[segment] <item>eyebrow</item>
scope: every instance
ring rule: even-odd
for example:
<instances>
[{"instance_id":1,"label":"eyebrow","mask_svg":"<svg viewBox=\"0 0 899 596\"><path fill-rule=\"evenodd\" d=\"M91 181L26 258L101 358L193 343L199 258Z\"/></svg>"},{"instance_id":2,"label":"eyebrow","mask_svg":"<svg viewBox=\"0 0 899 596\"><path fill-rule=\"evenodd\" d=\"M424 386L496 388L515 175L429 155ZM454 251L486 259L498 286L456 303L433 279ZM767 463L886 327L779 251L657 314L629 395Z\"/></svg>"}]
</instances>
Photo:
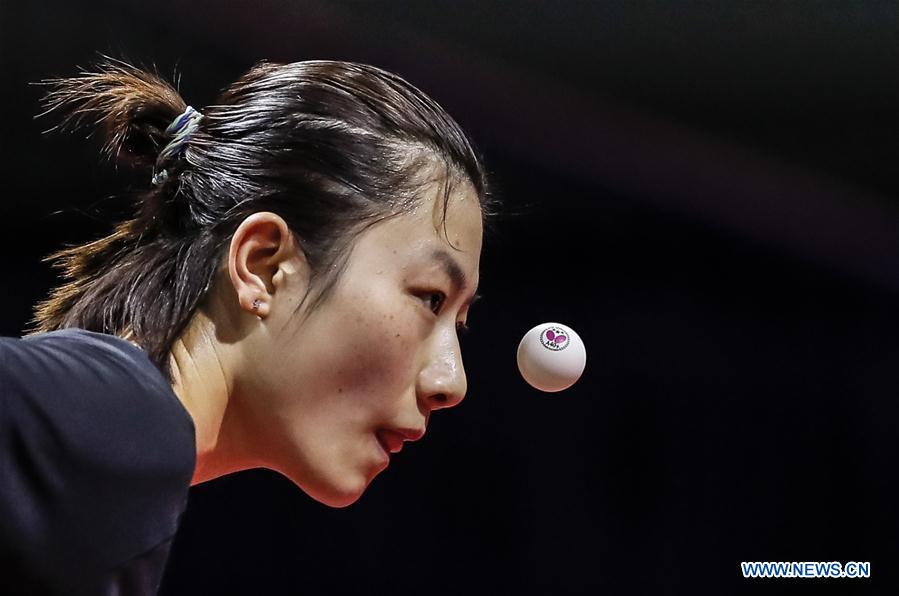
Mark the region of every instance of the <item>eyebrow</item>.
<instances>
[{"instance_id":1,"label":"eyebrow","mask_svg":"<svg viewBox=\"0 0 899 596\"><path fill-rule=\"evenodd\" d=\"M440 263L444 271L450 279L454 287L454 291L458 293L463 287L467 285L467 279L464 272L453 257L444 250L438 249L431 254L433 259ZM480 294L475 294L466 302L466 306L472 304L482 297Z\"/></svg>"}]
</instances>

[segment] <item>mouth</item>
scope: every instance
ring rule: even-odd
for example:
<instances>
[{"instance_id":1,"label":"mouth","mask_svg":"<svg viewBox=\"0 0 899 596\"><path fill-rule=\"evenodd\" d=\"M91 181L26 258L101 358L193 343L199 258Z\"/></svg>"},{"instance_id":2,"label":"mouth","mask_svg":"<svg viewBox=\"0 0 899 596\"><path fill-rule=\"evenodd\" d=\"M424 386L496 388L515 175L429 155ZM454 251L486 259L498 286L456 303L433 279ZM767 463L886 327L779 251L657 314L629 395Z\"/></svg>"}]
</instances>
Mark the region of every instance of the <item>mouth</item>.
<instances>
[{"instance_id":1,"label":"mouth","mask_svg":"<svg viewBox=\"0 0 899 596\"><path fill-rule=\"evenodd\" d=\"M398 453L402 448L405 441L417 441L425 434L425 429L379 429L376 434L379 442L387 453Z\"/></svg>"}]
</instances>

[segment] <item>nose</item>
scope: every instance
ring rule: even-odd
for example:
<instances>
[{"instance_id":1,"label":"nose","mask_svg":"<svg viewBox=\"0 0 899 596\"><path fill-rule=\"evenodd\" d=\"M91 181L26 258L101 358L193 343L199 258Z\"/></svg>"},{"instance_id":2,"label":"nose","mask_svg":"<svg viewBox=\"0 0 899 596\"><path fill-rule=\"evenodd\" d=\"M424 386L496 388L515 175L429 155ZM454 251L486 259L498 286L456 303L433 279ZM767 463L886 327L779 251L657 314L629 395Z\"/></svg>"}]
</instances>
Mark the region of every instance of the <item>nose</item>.
<instances>
[{"instance_id":1,"label":"nose","mask_svg":"<svg viewBox=\"0 0 899 596\"><path fill-rule=\"evenodd\" d=\"M417 391L419 396L429 410L434 410L453 407L457 405L464 399L467 389L467 381L462 360L461 348L454 328L447 333L442 334L439 338L435 338L425 363L419 374Z\"/></svg>"}]
</instances>

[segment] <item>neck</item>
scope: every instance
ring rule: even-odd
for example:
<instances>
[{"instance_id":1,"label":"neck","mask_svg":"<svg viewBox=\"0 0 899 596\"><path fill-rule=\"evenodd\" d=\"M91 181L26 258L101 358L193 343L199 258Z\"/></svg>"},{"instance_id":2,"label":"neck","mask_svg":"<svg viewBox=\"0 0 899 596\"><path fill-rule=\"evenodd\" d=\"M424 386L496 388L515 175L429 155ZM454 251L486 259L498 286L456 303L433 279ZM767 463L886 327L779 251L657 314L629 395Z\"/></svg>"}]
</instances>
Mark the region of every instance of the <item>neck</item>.
<instances>
[{"instance_id":1,"label":"neck","mask_svg":"<svg viewBox=\"0 0 899 596\"><path fill-rule=\"evenodd\" d=\"M236 424L240 417L231 415L234 408L234 379L225 371L234 370L227 365L228 355L227 346L216 341L213 323L201 312L197 312L185 332L172 346L170 356L174 392L181 401L193 420L196 431L196 468L190 485L195 485L245 468L240 454L246 452L241 436L240 429Z\"/></svg>"}]
</instances>

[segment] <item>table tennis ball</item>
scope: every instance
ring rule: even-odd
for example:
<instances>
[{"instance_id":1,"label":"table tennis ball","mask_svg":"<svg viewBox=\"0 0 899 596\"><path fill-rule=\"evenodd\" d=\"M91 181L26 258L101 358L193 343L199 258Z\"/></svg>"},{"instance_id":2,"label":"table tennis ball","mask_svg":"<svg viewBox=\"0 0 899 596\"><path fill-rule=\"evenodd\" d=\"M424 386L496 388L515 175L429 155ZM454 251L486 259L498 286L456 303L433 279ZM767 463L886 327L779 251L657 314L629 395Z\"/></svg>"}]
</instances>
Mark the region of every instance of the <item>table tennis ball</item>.
<instances>
[{"instance_id":1,"label":"table tennis ball","mask_svg":"<svg viewBox=\"0 0 899 596\"><path fill-rule=\"evenodd\" d=\"M572 386L580 377L585 367L586 351L581 338L571 328L559 323L548 322L534 327L523 336L517 351L517 361L521 375L532 387L545 392L558 392Z\"/></svg>"}]
</instances>

